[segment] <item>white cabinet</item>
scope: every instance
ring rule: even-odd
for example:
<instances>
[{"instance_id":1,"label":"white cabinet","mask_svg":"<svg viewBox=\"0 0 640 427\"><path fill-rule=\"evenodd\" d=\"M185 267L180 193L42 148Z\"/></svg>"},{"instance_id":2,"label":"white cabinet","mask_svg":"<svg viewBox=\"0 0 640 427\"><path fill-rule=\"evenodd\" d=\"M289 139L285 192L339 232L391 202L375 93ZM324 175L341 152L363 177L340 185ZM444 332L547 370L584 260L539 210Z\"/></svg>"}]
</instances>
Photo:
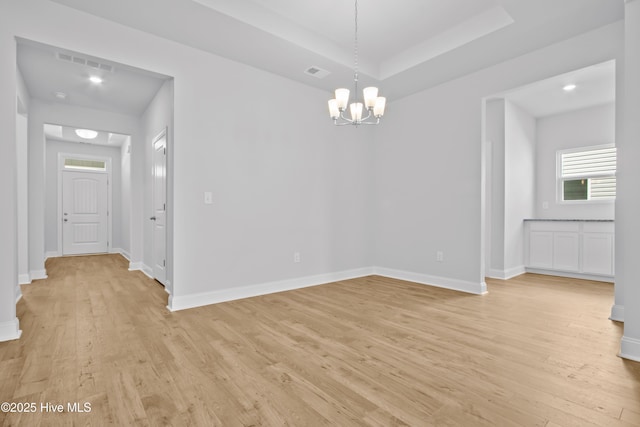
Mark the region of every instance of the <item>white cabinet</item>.
<instances>
[{"instance_id":1,"label":"white cabinet","mask_svg":"<svg viewBox=\"0 0 640 427\"><path fill-rule=\"evenodd\" d=\"M525 264L528 271L553 274L554 273L594 277L605 276L605 279L612 279L614 274L614 222L600 221L543 221L530 220L525 222Z\"/></svg>"},{"instance_id":2,"label":"white cabinet","mask_svg":"<svg viewBox=\"0 0 640 427\"><path fill-rule=\"evenodd\" d=\"M548 231L531 231L529 235L529 259L528 266L546 269L553 269L553 233Z\"/></svg>"},{"instance_id":3,"label":"white cabinet","mask_svg":"<svg viewBox=\"0 0 640 427\"><path fill-rule=\"evenodd\" d=\"M594 223L584 225L582 241L583 267L583 272L585 273L612 276L614 275L614 237L612 227L607 227L608 224Z\"/></svg>"},{"instance_id":4,"label":"white cabinet","mask_svg":"<svg viewBox=\"0 0 640 427\"><path fill-rule=\"evenodd\" d=\"M568 271L579 271L580 248L579 241L579 233L575 232L553 232L553 269Z\"/></svg>"}]
</instances>

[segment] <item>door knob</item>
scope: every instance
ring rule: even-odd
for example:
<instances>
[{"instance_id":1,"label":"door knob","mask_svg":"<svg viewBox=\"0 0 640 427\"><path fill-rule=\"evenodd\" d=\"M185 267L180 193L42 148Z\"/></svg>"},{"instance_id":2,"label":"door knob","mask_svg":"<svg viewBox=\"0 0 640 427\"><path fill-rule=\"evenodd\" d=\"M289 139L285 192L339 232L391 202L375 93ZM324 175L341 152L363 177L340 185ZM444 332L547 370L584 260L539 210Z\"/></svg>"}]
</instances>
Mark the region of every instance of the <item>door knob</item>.
<instances>
[{"instance_id":1,"label":"door knob","mask_svg":"<svg viewBox=\"0 0 640 427\"><path fill-rule=\"evenodd\" d=\"M154 221L157 219L155 218L157 217L153 216L149 218L151 219L150 220Z\"/></svg>"},{"instance_id":2,"label":"door knob","mask_svg":"<svg viewBox=\"0 0 640 427\"><path fill-rule=\"evenodd\" d=\"M66 222L69 220L66 218L64 218L63 221Z\"/></svg>"}]
</instances>

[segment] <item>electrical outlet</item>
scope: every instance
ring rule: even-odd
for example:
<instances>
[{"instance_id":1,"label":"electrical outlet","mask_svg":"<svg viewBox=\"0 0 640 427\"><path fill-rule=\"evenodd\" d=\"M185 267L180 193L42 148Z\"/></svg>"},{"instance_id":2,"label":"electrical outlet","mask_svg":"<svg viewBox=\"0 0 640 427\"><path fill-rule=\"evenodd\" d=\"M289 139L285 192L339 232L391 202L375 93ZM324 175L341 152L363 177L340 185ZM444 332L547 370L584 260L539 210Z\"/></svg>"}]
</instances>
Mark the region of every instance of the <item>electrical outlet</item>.
<instances>
[{"instance_id":1,"label":"electrical outlet","mask_svg":"<svg viewBox=\"0 0 640 427\"><path fill-rule=\"evenodd\" d=\"M301 261L300 252L294 252L293 259L294 263L300 263Z\"/></svg>"},{"instance_id":2,"label":"electrical outlet","mask_svg":"<svg viewBox=\"0 0 640 427\"><path fill-rule=\"evenodd\" d=\"M443 262L443 252L441 251L437 251L436 254L436 261L441 262Z\"/></svg>"}]
</instances>

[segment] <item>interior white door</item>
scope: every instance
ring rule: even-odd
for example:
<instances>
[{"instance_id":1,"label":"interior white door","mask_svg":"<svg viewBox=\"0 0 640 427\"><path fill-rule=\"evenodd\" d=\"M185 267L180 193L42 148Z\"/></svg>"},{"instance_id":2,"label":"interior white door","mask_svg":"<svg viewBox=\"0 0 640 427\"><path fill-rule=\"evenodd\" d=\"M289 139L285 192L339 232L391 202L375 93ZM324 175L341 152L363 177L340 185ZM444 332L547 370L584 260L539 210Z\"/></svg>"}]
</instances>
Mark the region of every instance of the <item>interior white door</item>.
<instances>
[{"instance_id":1,"label":"interior white door","mask_svg":"<svg viewBox=\"0 0 640 427\"><path fill-rule=\"evenodd\" d=\"M104 173L69 171L62 171L63 182L62 189L62 224L63 255L91 254L108 252L108 175Z\"/></svg>"},{"instance_id":2,"label":"interior white door","mask_svg":"<svg viewBox=\"0 0 640 427\"><path fill-rule=\"evenodd\" d=\"M152 269L154 278L163 284L166 284L166 216L166 151L167 139L165 128L153 141L153 216L150 218L153 222L153 265Z\"/></svg>"}]
</instances>

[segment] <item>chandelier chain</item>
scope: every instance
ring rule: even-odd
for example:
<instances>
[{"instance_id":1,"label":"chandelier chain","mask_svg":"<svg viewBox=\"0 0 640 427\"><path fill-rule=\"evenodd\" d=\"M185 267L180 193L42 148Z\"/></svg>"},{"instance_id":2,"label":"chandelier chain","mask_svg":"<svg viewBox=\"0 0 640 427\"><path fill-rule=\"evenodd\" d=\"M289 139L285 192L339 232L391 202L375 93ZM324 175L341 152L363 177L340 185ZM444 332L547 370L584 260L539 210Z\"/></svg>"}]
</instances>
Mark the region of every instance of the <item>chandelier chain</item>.
<instances>
[{"instance_id":1,"label":"chandelier chain","mask_svg":"<svg viewBox=\"0 0 640 427\"><path fill-rule=\"evenodd\" d=\"M355 9L354 18L355 22L354 29L355 27L354 36L354 68L355 94L357 94L358 82L358 0L355 0Z\"/></svg>"}]
</instances>

